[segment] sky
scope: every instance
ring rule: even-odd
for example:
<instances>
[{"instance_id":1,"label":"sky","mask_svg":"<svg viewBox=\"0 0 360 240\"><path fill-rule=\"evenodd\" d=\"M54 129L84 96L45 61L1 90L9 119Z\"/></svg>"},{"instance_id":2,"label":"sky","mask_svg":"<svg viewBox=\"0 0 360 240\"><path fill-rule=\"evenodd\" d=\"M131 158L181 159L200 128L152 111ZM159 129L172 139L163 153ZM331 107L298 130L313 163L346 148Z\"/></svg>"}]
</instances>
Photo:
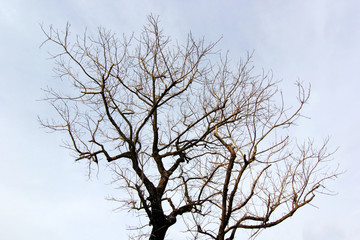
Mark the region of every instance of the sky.
<instances>
[{"instance_id":1,"label":"sky","mask_svg":"<svg viewBox=\"0 0 360 240\"><path fill-rule=\"evenodd\" d=\"M50 134L40 126L37 116L53 114L50 105L40 100L44 95L41 89L49 85L61 86L61 82L55 78L52 69L55 65L48 59L51 46L39 47L45 39L40 27L52 25L56 28L64 28L67 22L72 24L72 32L81 34L85 28L94 32L100 25L120 34L139 33L149 14L159 15L163 30L174 39L183 39L190 30L196 37L203 37L210 42L222 38L217 48L228 52L235 61L255 50L253 63L257 69L272 70L275 79L279 79L286 99L295 98L296 89L293 83L299 80L311 84L312 96L304 112L309 119L300 120L296 133L301 137L309 137L320 141L329 136L331 149L339 148L333 157L333 165L340 164L340 169L345 172L335 181L329 183L329 187L336 192L336 196L318 196L313 202L315 206L307 206L284 223L262 232L257 239L298 240L325 240L356 239L360 234L360 170L358 140L360 117L359 107L360 69L360 1L354 0L276 0L230 1L201 0L197 1L183 0L126 1L122 0L64 0L60 1L40 0L2 0L0 6L0 107L1 111L0 124L1 131L0 144L1 157L0 178L0 239L56 240L65 239L106 240L127 239L127 226L137 221L131 213L114 211L118 206L116 202L104 200L118 193L110 183L106 169L100 169L98 174L89 179L86 164L75 163L67 150L59 146L66 136L58 133ZM168 235L168 239L182 239L176 229Z\"/></svg>"}]
</instances>

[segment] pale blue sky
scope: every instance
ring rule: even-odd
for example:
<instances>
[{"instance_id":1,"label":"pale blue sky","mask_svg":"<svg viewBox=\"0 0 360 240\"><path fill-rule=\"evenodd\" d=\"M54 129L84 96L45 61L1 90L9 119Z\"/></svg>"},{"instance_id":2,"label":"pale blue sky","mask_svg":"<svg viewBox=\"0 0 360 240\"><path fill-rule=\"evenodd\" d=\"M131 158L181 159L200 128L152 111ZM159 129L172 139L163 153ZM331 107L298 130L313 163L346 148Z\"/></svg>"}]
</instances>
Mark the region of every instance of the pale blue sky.
<instances>
[{"instance_id":1,"label":"pale blue sky","mask_svg":"<svg viewBox=\"0 0 360 240\"><path fill-rule=\"evenodd\" d=\"M209 0L193 1L159 0L153 1L69 0L63 1L33 0L3 0L0 5L0 108L2 113L0 120L1 133L0 142L1 159L0 176L0 239L22 240L99 239L127 239L126 225L132 221L131 214L112 212L118 205L103 198L117 193L108 182L107 174L101 168L98 176L88 180L86 164L74 164L67 150L59 147L63 134L48 134L38 126L37 115L51 114L51 109L46 103L37 101L44 95L40 89L49 84L62 85L53 77L51 61L46 60L49 47L38 48L44 39L39 26L40 22L47 26L52 24L57 28L62 28L70 21L73 33L81 33L86 27L91 31L102 25L120 34L138 32L146 22L147 14L160 15L161 23L166 33L176 38L182 39L191 30L195 36L204 37L209 41L214 41L223 36L217 48L229 51L235 62L249 51L255 50L254 63L258 69L273 70L274 78L281 79L286 98L294 98L295 88L292 84L298 79L312 84L312 95L310 103L304 111L312 120L302 120L296 131L299 137L312 137L319 140L331 135L331 147L340 147L334 158L346 173L330 186L339 195L332 197L320 196L313 203L320 208L307 207L283 224L265 231L259 236L258 240L331 240L356 239L360 234L360 170L358 139L360 118L359 107L360 67L360 2L356 0L285 0L221 1ZM177 234L170 233L169 239L183 239Z\"/></svg>"}]
</instances>

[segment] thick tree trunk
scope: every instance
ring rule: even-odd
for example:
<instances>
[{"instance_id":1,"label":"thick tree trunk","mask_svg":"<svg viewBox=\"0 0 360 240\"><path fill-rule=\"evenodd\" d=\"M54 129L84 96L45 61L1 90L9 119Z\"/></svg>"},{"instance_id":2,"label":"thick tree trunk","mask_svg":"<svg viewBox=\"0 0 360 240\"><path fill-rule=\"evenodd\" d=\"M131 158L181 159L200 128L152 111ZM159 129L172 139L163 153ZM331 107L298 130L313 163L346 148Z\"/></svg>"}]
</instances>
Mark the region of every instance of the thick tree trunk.
<instances>
[{"instance_id":1,"label":"thick tree trunk","mask_svg":"<svg viewBox=\"0 0 360 240\"><path fill-rule=\"evenodd\" d=\"M169 227L168 225L163 225L165 226L153 226L153 227L149 240L164 240L165 238L166 233Z\"/></svg>"},{"instance_id":2,"label":"thick tree trunk","mask_svg":"<svg viewBox=\"0 0 360 240\"><path fill-rule=\"evenodd\" d=\"M176 222L176 218L172 219L168 219L164 214L160 215L156 216L158 217L153 218L151 222L153 227L151 233L149 240L164 240L165 238L166 233L170 226L174 224Z\"/></svg>"},{"instance_id":3,"label":"thick tree trunk","mask_svg":"<svg viewBox=\"0 0 360 240\"><path fill-rule=\"evenodd\" d=\"M164 240L165 238L166 233L170 226L172 226L176 221L176 217L174 217L166 216L162 208L160 199L155 199L157 200L152 201L152 214L150 219L151 221L152 229L151 234L149 240Z\"/></svg>"}]
</instances>

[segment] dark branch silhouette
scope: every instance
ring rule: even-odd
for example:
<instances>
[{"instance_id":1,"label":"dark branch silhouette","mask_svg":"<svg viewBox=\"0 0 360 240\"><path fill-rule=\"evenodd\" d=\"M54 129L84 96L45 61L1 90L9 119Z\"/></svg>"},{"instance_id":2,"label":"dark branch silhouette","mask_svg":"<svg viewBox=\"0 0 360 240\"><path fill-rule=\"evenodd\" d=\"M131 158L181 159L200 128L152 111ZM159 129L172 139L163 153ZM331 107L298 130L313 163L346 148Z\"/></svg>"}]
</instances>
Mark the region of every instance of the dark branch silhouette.
<instances>
[{"instance_id":1,"label":"dark branch silhouette","mask_svg":"<svg viewBox=\"0 0 360 240\"><path fill-rule=\"evenodd\" d=\"M74 151L76 161L84 160L97 163L102 160L109 162L114 173L115 181L127 194L122 200L124 206L145 215L149 223L138 228L149 229L148 235L139 230L139 234L152 240L164 239L168 229L183 215L187 220L188 232L195 239L235 239L238 229L251 229L255 232L278 224L290 217L299 209L312 201L317 193L323 192L325 181L336 177L337 173L327 168L327 161L331 155L326 149L327 141L317 149L311 140L299 145L286 129L292 127L299 117L304 104L308 101L310 90L298 83L298 106L291 111L286 109L278 84L270 75L252 75L251 54L237 66L232 67L226 55L221 57L214 49L216 42L206 45L203 39L197 40L190 33L184 45L174 44L159 28L158 19L150 15L149 23L138 38L120 39L111 32L99 27L97 36L70 36L70 24L63 33L55 29L43 30L47 38L46 43L53 43L60 48L53 58L56 63L55 71L65 82L71 82L71 89L66 89L62 92L48 88L47 98L59 115L59 121L42 121L43 125L53 130L68 132L67 147Z\"/></svg>"}]
</instances>

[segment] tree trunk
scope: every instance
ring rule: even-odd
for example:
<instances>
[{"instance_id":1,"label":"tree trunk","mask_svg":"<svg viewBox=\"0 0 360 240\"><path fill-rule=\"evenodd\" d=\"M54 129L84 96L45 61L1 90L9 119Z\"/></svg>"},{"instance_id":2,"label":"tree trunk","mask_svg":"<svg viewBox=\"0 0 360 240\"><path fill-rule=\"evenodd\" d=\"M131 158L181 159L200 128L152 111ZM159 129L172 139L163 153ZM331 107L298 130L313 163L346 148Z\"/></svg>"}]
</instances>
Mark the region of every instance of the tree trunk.
<instances>
[{"instance_id":1,"label":"tree trunk","mask_svg":"<svg viewBox=\"0 0 360 240\"><path fill-rule=\"evenodd\" d=\"M152 230L151 233L149 240L164 240L165 238L166 233L169 227L168 225L158 226L156 226L154 225Z\"/></svg>"},{"instance_id":2,"label":"tree trunk","mask_svg":"<svg viewBox=\"0 0 360 240\"><path fill-rule=\"evenodd\" d=\"M172 226L176 221L176 217L172 217L168 216L168 218L163 211L161 204L161 200L156 198L153 199L157 199L152 201L152 215L150 221L151 219L152 229L151 234L149 240L164 240L165 238L166 233L170 226Z\"/></svg>"}]
</instances>

